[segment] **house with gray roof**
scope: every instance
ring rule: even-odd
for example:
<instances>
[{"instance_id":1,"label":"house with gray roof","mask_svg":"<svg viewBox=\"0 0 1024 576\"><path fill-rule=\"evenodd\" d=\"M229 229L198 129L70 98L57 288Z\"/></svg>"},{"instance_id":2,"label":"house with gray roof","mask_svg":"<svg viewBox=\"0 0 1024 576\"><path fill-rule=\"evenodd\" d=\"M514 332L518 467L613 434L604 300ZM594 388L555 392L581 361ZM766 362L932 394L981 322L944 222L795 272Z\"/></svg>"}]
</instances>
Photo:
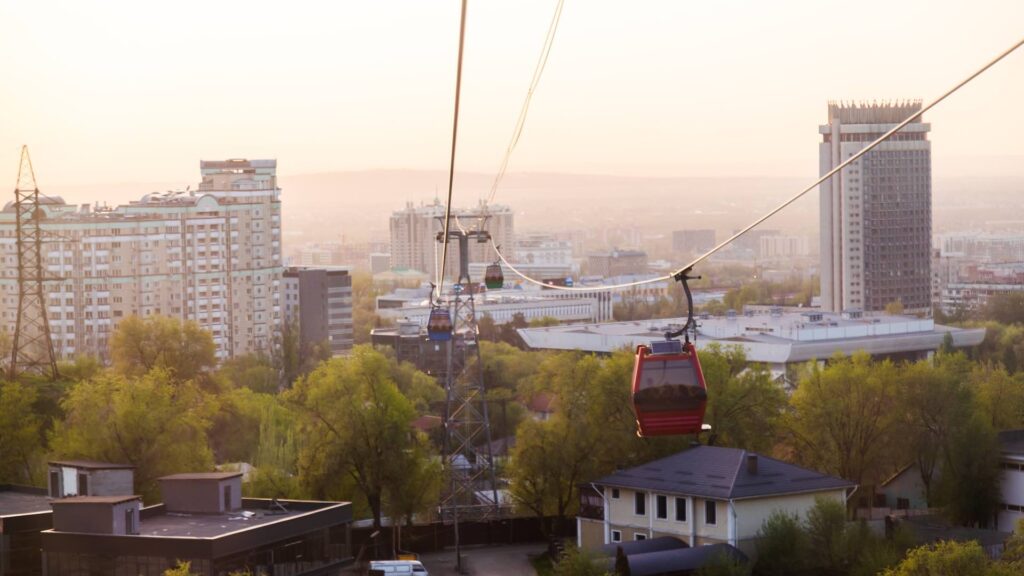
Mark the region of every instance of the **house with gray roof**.
<instances>
[{"instance_id":1,"label":"house with gray roof","mask_svg":"<svg viewBox=\"0 0 1024 576\"><path fill-rule=\"evenodd\" d=\"M578 545L594 551L608 544L667 536L678 538L690 546L724 543L738 548L749 555L754 553L758 533L764 521L773 511L780 510L803 517L819 497L835 499L843 504L856 488L856 483L743 450L702 445L632 468L618 471L590 482L583 491L578 522Z\"/></svg>"}]
</instances>

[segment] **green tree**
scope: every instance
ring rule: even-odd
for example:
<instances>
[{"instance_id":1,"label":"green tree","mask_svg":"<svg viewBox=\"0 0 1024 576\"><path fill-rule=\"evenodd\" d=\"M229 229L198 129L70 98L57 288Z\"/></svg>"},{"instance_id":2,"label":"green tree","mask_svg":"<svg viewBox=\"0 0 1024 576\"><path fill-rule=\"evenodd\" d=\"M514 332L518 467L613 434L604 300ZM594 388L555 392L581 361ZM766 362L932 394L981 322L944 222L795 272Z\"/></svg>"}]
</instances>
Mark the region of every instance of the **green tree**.
<instances>
[{"instance_id":1,"label":"green tree","mask_svg":"<svg viewBox=\"0 0 1024 576\"><path fill-rule=\"evenodd\" d=\"M162 369L175 380L194 380L201 383L207 372L216 366L216 347L210 333L191 320L182 322L174 318L156 315L144 317L130 316L119 323L111 338L111 355L113 369L129 378L139 378L155 369Z\"/></svg>"},{"instance_id":2,"label":"green tree","mask_svg":"<svg viewBox=\"0 0 1024 576\"><path fill-rule=\"evenodd\" d=\"M843 504L833 499L819 497L812 508L807 512L806 529L809 551L808 560L810 564L827 573L837 573L846 571L851 560L856 558L860 550L846 550L851 541L847 533L846 510Z\"/></svg>"},{"instance_id":3,"label":"green tree","mask_svg":"<svg viewBox=\"0 0 1024 576\"><path fill-rule=\"evenodd\" d=\"M369 507L376 528L380 527L386 498L404 487L403 480L422 464L416 460L427 453L424 439L411 431L411 424L416 415L413 405L399 390L392 377L387 357L365 345L356 347L350 357L331 359L302 379L285 395L301 414L300 431L307 439L299 452L299 477L304 488L315 498L352 498L349 492L353 486Z\"/></svg>"},{"instance_id":4,"label":"green tree","mask_svg":"<svg viewBox=\"0 0 1024 576\"><path fill-rule=\"evenodd\" d=\"M762 452L770 450L775 445L777 424L787 404L786 394L762 365L749 366L743 349L738 346L723 348L716 344L700 352L701 363L708 389L708 405L704 421L711 425L716 444Z\"/></svg>"},{"instance_id":5,"label":"green tree","mask_svg":"<svg viewBox=\"0 0 1024 576\"><path fill-rule=\"evenodd\" d=\"M574 545L570 544L565 547L565 552L554 566L553 572L554 576L611 576L607 568L604 559L597 556L590 552L579 549Z\"/></svg>"},{"instance_id":6,"label":"green tree","mask_svg":"<svg viewBox=\"0 0 1024 576\"><path fill-rule=\"evenodd\" d=\"M949 456L944 462L938 486L939 503L944 506L947 515L957 524L987 527L994 519L1001 501L1000 482L1000 452L997 435L981 417L971 416L960 426L951 442Z\"/></svg>"},{"instance_id":7,"label":"green tree","mask_svg":"<svg viewBox=\"0 0 1024 576\"><path fill-rule=\"evenodd\" d=\"M735 559L722 551L714 556L703 566L695 572L695 576L747 576L751 574L751 564Z\"/></svg>"},{"instance_id":8,"label":"green tree","mask_svg":"<svg viewBox=\"0 0 1024 576\"><path fill-rule=\"evenodd\" d=\"M278 343L274 350L274 362L281 376L281 387L286 388L292 386L296 380L308 374L320 364L332 357L328 341L317 343L302 342L300 329L297 319L283 324Z\"/></svg>"},{"instance_id":9,"label":"green tree","mask_svg":"<svg viewBox=\"0 0 1024 576\"><path fill-rule=\"evenodd\" d=\"M981 416L997 431L1024 427L1024 374L1013 377L1001 366L985 363L975 365L970 373L969 384L974 391Z\"/></svg>"},{"instance_id":10,"label":"green tree","mask_svg":"<svg viewBox=\"0 0 1024 576\"><path fill-rule=\"evenodd\" d=\"M218 375L226 380L235 388L245 387L259 393L274 394L278 392L281 379L271 357L261 353L251 353L230 358L222 362L218 371Z\"/></svg>"},{"instance_id":11,"label":"green tree","mask_svg":"<svg viewBox=\"0 0 1024 576\"><path fill-rule=\"evenodd\" d=\"M883 576L998 576L1013 574L990 560L976 540L964 543L950 540L914 549L896 566L885 571Z\"/></svg>"},{"instance_id":12,"label":"green tree","mask_svg":"<svg viewBox=\"0 0 1024 576\"><path fill-rule=\"evenodd\" d=\"M899 385L897 368L890 362L873 363L868 353L860 352L849 358L836 355L824 369L816 366L800 382L790 400L792 411L788 418L787 429L795 446L797 459L810 467L862 484L880 480L888 470L884 458L887 447L887 440L894 431L893 396Z\"/></svg>"},{"instance_id":13,"label":"green tree","mask_svg":"<svg viewBox=\"0 0 1024 576\"><path fill-rule=\"evenodd\" d=\"M131 377L110 373L104 373L90 380L74 384L61 404L67 417L55 427L51 437L51 448L57 457L80 458L135 465L135 487L148 503L159 501L158 477L181 472L201 472L213 469L213 460L206 436L216 404L192 381L177 381L164 369L158 368L140 377Z\"/></svg>"},{"instance_id":14,"label":"green tree","mask_svg":"<svg viewBox=\"0 0 1024 576\"><path fill-rule=\"evenodd\" d=\"M993 295L989 297L985 305L981 310L979 315L984 319L998 322L1007 325L1024 323L1024 293L1018 292L1010 292L1006 293Z\"/></svg>"},{"instance_id":15,"label":"green tree","mask_svg":"<svg viewBox=\"0 0 1024 576\"><path fill-rule=\"evenodd\" d=\"M757 544L757 561L755 570L758 575L769 576L786 576L802 571L805 567L809 552L807 537L801 525L798 517L780 510L775 510L765 519L760 529Z\"/></svg>"},{"instance_id":16,"label":"green tree","mask_svg":"<svg viewBox=\"0 0 1024 576\"><path fill-rule=\"evenodd\" d=\"M41 430L43 422L36 414L34 408L37 397L35 390L27 384L9 381L0 383L0 484L5 483L32 485L43 480L37 472L43 453Z\"/></svg>"},{"instance_id":17,"label":"green tree","mask_svg":"<svg viewBox=\"0 0 1024 576\"><path fill-rule=\"evenodd\" d=\"M170 568L164 571L163 576L197 576L199 575L191 571L191 563L188 561L180 561L180 559L174 568Z\"/></svg>"}]
</instances>

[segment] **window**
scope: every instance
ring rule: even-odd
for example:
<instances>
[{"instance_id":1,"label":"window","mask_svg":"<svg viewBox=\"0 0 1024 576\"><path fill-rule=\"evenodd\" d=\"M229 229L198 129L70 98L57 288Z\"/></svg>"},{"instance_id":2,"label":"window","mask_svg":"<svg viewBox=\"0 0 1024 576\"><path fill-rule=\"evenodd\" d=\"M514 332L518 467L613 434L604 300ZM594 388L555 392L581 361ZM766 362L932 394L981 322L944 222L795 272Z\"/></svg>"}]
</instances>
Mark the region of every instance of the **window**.
<instances>
[{"instance_id":1,"label":"window","mask_svg":"<svg viewBox=\"0 0 1024 576\"><path fill-rule=\"evenodd\" d=\"M642 516L646 515L646 494L642 492L635 492L635 497L634 510L636 515Z\"/></svg>"},{"instance_id":2,"label":"window","mask_svg":"<svg viewBox=\"0 0 1024 576\"><path fill-rule=\"evenodd\" d=\"M635 533L634 536L634 540L637 541L642 541L647 539L647 535L645 534L639 533Z\"/></svg>"},{"instance_id":3,"label":"window","mask_svg":"<svg viewBox=\"0 0 1024 576\"><path fill-rule=\"evenodd\" d=\"M232 496L231 485L226 485L223 487L224 507L224 511L228 511L232 510Z\"/></svg>"},{"instance_id":4,"label":"window","mask_svg":"<svg viewBox=\"0 0 1024 576\"><path fill-rule=\"evenodd\" d=\"M667 519L667 497L663 495L656 495L656 517L660 519Z\"/></svg>"},{"instance_id":5,"label":"window","mask_svg":"<svg viewBox=\"0 0 1024 576\"><path fill-rule=\"evenodd\" d=\"M613 488L611 492L611 498L614 499L619 499L620 495L619 489L617 488Z\"/></svg>"},{"instance_id":6,"label":"window","mask_svg":"<svg viewBox=\"0 0 1024 576\"><path fill-rule=\"evenodd\" d=\"M707 500L705 503L705 523L709 525L716 525L716 501Z\"/></svg>"},{"instance_id":7,"label":"window","mask_svg":"<svg viewBox=\"0 0 1024 576\"><path fill-rule=\"evenodd\" d=\"M617 530L612 530L611 533L611 541L614 542L621 542L621 531Z\"/></svg>"},{"instance_id":8,"label":"window","mask_svg":"<svg viewBox=\"0 0 1024 576\"><path fill-rule=\"evenodd\" d=\"M675 520L679 522L686 522L686 498L675 498Z\"/></svg>"},{"instance_id":9,"label":"window","mask_svg":"<svg viewBox=\"0 0 1024 576\"><path fill-rule=\"evenodd\" d=\"M50 498L57 498L61 496L60 491L60 474L56 471L50 471Z\"/></svg>"},{"instance_id":10,"label":"window","mask_svg":"<svg viewBox=\"0 0 1024 576\"><path fill-rule=\"evenodd\" d=\"M78 496L89 496L88 483L88 475L84 473L78 473Z\"/></svg>"},{"instance_id":11,"label":"window","mask_svg":"<svg viewBox=\"0 0 1024 576\"><path fill-rule=\"evenodd\" d=\"M897 506L896 506L898 510L906 510L910 508L910 503L908 498L897 497L897 502Z\"/></svg>"},{"instance_id":12,"label":"window","mask_svg":"<svg viewBox=\"0 0 1024 576\"><path fill-rule=\"evenodd\" d=\"M125 510L125 533L130 535L132 534L136 534L134 509L133 508L129 508Z\"/></svg>"}]
</instances>

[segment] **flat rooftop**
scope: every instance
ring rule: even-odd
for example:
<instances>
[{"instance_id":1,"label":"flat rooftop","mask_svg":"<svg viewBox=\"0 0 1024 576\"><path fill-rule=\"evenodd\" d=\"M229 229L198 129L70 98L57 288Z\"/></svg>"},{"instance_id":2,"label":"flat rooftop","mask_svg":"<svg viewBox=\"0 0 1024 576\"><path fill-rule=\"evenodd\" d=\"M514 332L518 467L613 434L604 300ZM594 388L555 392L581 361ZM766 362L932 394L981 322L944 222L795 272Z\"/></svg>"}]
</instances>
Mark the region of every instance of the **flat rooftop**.
<instances>
[{"instance_id":1,"label":"flat rooftop","mask_svg":"<svg viewBox=\"0 0 1024 576\"><path fill-rule=\"evenodd\" d=\"M349 503L305 501L280 501L286 510L267 508L269 501L243 499L243 509L229 513L217 514L199 514L169 513L163 510L162 505L144 509L139 525L138 536L155 537L215 538L256 527L296 518L311 513L323 511L333 508L347 508Z\"/></svg>"},{"instance_id":2,"label":"flat rooftop","mask_svg":"<svg viewBox=\"0 0 1024 576\"><path fill-rule=\"evenodd\" d=\"M942 343L946 334L950 334L956 347L976 346L984 339L984 328L964 329L936 325L932 319L884 315L858 318L810 309L800 312L787 311L783 312L760 311L732 316L704 317L698 319L697 347L701 349L713 343L743 346L752 362L785 363L828 358L837 352L848 354L861 350L880 355L936 350ZM664 333L685 325L685 317L637 321L567 325L541 328L525 328L518 331L527 345L535 349L578 350L602 353L609 353L622 348L634 349L637 345L664 338Z\"/></svg>"},{"instance_id":3,"label":"flat rooftop","mask_svg":"<svg viewBox=\"0 0 1024 576\"><path fill-rule=\"evenodd\" d=\"M50 498L46 495L45 490L20 487L14 487L0 484L0 517L22 514L51 511Z\"/></svg>"}]
</instances>

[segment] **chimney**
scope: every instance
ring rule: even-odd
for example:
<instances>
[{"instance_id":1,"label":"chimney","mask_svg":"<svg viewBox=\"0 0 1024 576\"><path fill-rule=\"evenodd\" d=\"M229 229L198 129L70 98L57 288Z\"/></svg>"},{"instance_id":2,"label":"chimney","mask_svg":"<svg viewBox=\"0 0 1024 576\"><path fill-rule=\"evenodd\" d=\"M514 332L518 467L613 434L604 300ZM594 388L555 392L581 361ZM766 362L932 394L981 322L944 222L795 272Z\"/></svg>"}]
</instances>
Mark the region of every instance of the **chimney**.
<instances>
[{"instance_id":1,"label":"chimney","mask_svg":"<svg viewBox=\"0 0 1024 576\"><path fill-rule=\"evenodd\" d=\"M755 454L749 454L746 456L747 464L747 470L748 474L753 475L757 475L758 471L758 456Z\"/></svg>"}]
</instances>

